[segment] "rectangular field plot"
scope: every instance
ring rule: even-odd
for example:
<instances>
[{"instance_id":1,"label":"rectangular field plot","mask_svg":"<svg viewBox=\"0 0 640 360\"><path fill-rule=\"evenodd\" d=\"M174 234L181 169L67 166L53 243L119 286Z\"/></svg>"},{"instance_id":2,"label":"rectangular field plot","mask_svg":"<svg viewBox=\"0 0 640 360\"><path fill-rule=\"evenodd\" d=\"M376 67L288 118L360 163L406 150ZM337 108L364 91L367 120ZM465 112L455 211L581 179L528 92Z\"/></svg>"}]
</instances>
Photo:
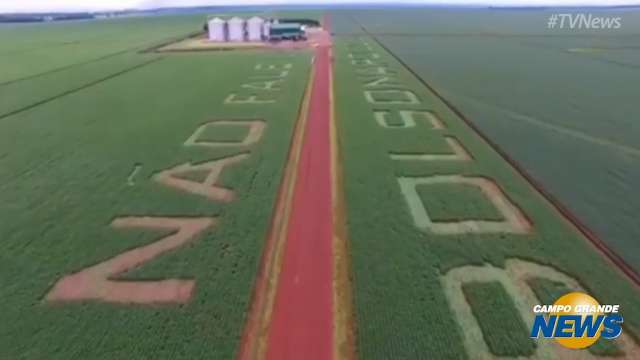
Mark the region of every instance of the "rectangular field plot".
<instances>
[{"instance_id":1,"label":"rectangular field plot","mask_svg":"<svg viewBox=\"0 0 640 360\"><path fill-rule=\"evenodd\" d=\"M236 126L231 122L213 126L207 126L197 139L198 142L209 143L240 143L244 141L249 133L249 128L245 126ZM214 123L210 125L216 125Z\"/></svg>"},{"instance_id":2,"label":"rectangular field plot","mask_svg":"<svg viewBox=\"0 0 640 360\"><path fill-rule=\"evenodd\" d=\"M310 70L310 55L303 52L266 54L247 52L169 56L144 67L0 120L0 255L2 266L0 294L5 307L0 334L0 359L61 359L232 359L237 351L259 261L295 123ZM273 104L224 105L225 98L232 93L239 93L257 66L280 66L291 65L280 90L271 93ZM260 90L242 93L260 96ZM200 126L216 122L199 133Z\"/></svg>"},{"instance_id":3,"label":"rectangular field plot","mask_svg":"<svg viewBox=\"0 0 640 360\"><path fill-rule=\"evenodd\" d=\"M511 298L499 282L492 282L482 283L478 282L463 285L462 290L467 302L471 307L473 315L477 320L482 329L487 345L492 353L499 356L532 356L536 344L529 337L529 328L521 319L515 307Z\"/></svg>"},{"instance_id":4,"label":"rectangular field plot","mask_svg":"<svg viewBox=\"0 0 640 360\"><path fill-rule=\"evenodd\" d=\"M266 128L266 123L262 120L215 120L200 125L196 131L190 136L185 143L186 146L195 146L215 148L235 146L249 146L255 144L261 139Z\"/></svg>"},{"instance_id":5,"label":"rectangular field plot","mask_svg":"<svg viewBox=\"0 0 640 360\"><path fill-rule=\"evenodd\" d=\"M448 183L440 183L438 184L426 184L417 186L416 191L430 216L435 221L453 221L467 219L474 219L494 221L502 221L504 218L492 203L482 192L480 188L470 185Z\"/></svg>"},{"instance_id":6,"label":"rectangular field plot","mask_svg":"<svg viewBox=\"0 0 640 360\"><path fill-rule=\"evenodd\" d=\"M467 177L452 175L454 176L435 176L423 178L412 178L402 177L397 180L405 198L416 227L424 231L442 235L457 234L501 234L505 233L528 234L531 230L531 223L492 180L481 177ZM429 189L433 185L439 186L446 185L460 190L455 195L449 191L450 197L445 199L441 197L439 202L425 194L425 188ZM472 215L468 213L469 207L482 207ZM419 193L418 188L423 188Z\"/></svg>"},{"instance_id":7,"label":"rectangular field plot","mask_svg":"<svg viewBox=\"0 0 640 360\"><path fill-rule=\"evenodd\" d=\"M639 290L574 228L444 103L369 35L355 36L351 33L336 40L336 110L341 139L354 287L355 316L357 320L358 351L362 359L409 359L419 357L439 359L488 359L519 355L525 358L560 358L593 359L591 351L573 351L569 353L542 338L533 342L528 338L531 322L531 305L540 302L526 280L534 275L587 289L590 294L603 302L619 303L625 309L625 340L620 348L626 359L632 359L639 349L636 340L640 323ZM391 89L414 94L417 104L390 103L382 105L360 94L373 90L380 94ZM392 76L394 85L380 83L371 88L365 86L372 78L364 79L359 75L362 66L385 67ZM507 316L510 320L505 326L522 335L492 333L476 324L506 321ZM427 116L400 117L402 111L419 111L437 115L439 127ZM498 280L506 292L490 287L461 286L470 282L491 283ZM467 155L463 162L456 156L457 152L448 139L455 139ZM498 314L485 309L510 304L516 319L509 311ZM366 58L375 65L364 65Z\"/></svg>"}]
</instances>

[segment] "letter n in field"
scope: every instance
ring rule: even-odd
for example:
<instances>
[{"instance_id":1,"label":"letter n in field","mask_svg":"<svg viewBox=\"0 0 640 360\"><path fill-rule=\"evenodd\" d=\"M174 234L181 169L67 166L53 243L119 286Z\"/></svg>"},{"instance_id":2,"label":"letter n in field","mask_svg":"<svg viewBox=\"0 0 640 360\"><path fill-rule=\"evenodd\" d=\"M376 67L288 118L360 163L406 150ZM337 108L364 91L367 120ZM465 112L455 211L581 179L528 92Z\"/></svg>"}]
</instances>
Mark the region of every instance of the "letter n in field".
<instances>
[{"instance_id":1,"label":"letter n in field","mask_svg":"<svg viewBox=\"0 0 640 360\"><path fill-rule=\"evenodd\" d=\"M192 241L205 230L215 224L215 218L172 218L150 217L125 217L115 219L111 225L116 228L139 228L157 230L174 230L176 231L150 244L129 250L107 260L60 279L47 294L45 299L49 302L92 301L99 301L117 303L155 304L162 303L185 303L191 298L195 285L195 280L167 279L155 281L119 281L112 278L138 267L151 260L163 254L176 249Z\"/></svg>"}]
</instances>

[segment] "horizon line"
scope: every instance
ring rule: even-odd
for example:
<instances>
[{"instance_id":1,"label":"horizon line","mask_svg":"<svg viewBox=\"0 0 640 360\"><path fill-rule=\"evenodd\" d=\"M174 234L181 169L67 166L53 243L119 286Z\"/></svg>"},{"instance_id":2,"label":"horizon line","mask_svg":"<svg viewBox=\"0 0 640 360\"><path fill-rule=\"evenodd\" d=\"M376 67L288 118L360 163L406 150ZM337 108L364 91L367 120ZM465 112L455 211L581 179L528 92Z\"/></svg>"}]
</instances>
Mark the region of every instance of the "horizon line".
<instances>
[{"instance_id":1,"label":"horizon line","mask_svg":"<svg viewBox=\"0 0 640 360\"><path fill-rule=\"evenodd\" d=\"M0 11L0 15L29 14L73 14L86 13L93 14L97 13L124 12L149 12L176 9L201 9L214 8L218 9L225 8L257 8L270 7L283 8L292 7L325 8L365 7L372 8L378 7L391 8L395 7L452 8L465 8L488 9L492 8L501 9L567 9L586 8L605 9L628 8L640 8L640 2L636 3L611 5L607 4L600 5L598 4L513 4L471 3L459 3L455 2L449 3L444 2L424 3L408 0L401 0L392 2L376 2L366 3L362 2L320 3L308 3L294 2L290 4L234 4L170 6L152 7L109 8L90 10L49 10L27 11Z\"/></svg>"}]
</instances>

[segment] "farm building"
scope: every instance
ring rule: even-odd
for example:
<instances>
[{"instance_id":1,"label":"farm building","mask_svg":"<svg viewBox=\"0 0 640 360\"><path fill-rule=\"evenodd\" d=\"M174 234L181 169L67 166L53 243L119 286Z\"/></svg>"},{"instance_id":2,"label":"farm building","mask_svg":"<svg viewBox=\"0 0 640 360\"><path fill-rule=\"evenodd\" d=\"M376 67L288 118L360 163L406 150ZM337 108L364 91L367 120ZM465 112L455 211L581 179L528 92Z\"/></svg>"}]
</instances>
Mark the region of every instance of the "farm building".
<instances>
[{"instance_id":1,"label":"farm building","mask_svg":"<svg viewBox=\"0 0 640 360\"><path fill-rule=\"evenodd\" d=\"M205 24L204 28L208 35L208 40L216 42L255 42L271 40L273 41L290 40L305 40L307 23L293 22L286 19L281 20L277 19L266 19L258 16L254 16L248 19L244 19L236 16L228 19L216 16L209 19Z\"/></svg>"},{"instance_id":2,"label":"farm building","mask_svg":"<svg viewBox=\"0 0 640 360\"><path fill-rule=\"evenodd\" d=\"M269 39L274 41L285 40L301 40L306 39L305 32L302 28L301 24L297 23L275 23L271 25L269 35Z\"/></svg>"},{"instance_id":3,"label":"farm building","mask_svg":"<svg viewBox=\"0 0 640 360\"><path fill-rule=\"evenodd\" d=\"M233 17L227 21L228 33L228 41L235 42L240 42L245 41L245 20L241 18L237 17Z\"/></svg>"},{"instance_id":4,"label":"farm building","mask_svg":"<svg viewBox=\"0 0 640 360\"><path fill-rule=\"evenodd\" d=\"M263 27L265 20L260 17L255 16L247 20L247 26L246 24L247 32L247 41L259 41L263 40L265 34L263 32Z\"/></svg>"},{"instance_id":5,"label":"farm building","mask_svg":"<svg viewBox=\"0 0 640 360\"><path fill-rule=\"evenodd\" d=\"M227 27L226 21L218 17L208 20L208 37L210 41L217 41L221 42L226 41L227 35L226 27Z\"/></svg>"}]
</instances>

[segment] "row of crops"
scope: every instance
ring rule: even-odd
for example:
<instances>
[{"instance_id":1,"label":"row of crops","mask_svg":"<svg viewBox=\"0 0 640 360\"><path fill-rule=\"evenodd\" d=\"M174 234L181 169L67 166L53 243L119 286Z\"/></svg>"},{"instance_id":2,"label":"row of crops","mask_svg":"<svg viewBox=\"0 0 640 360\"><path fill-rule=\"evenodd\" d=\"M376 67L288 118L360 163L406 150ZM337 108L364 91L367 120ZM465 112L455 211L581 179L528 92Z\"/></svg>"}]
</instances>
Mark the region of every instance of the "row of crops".
<instances>
[{"instance_id":1,"label":"row of crops","mask_svg":"<svg viewBox=\"0 0 640 360\"><path fill-rule=\"evenodd\" d=\"M203 54L170 56L0 120L0 197L2 274L0 295L6 308L0 336L0 358L173 359L232 358L236 352L291 135L309 71L308 53L228 53L213 57ZM83 68L79 79L92 76L89 68Z\"/></svg>"},{"instance_id":2,"label":"row of crops","mask_svg":"<svg viewBox=\"0 0 640 360\"><path fill-rule=\"evenodd\" d=\"M637 345L634 339L640 320L632 314L638 311L638 292L623 275L612 266L519 175L454 113L370 37L338 36L336 54L336 100L344 159L349 235L351 242L359 352L362 358L413 358L423 356L439 358L489 358L497 356L537 356L551 358L566 356L566 352L552 341L533 341L528 336L532 320L531 307L555 295L559 289L584 289L603 302L620 303L624 309L626 336L615 342L599 343L580 356L632 354Z\"/></svg>"},{"instance_id":3,"label":"row of crops","mask_svg":"<svg viewBox=\"0 0 640 360\"><path fill-rule=\"evenodd\" d=\"M556 9L423 9L347 10L334 12L335 28L338 33L351 34L369 32L417 75L428 82L514 160L597 236L638 276L640 270L640 227L636 218L640 208L640 193L634 189L640 181L640 131L635 114L638 81L640 12L637 8L591 9L592 16L619 17L624 22L620 29L549 29L545 22ZM566 11L578 15L580 11Z\"/></svg>"},{"instance_id":4,"label":"row of crops","mask_svg":"<svg viewBox=\"0 0 640 360\"><path fill-rule=\"evenodd\" d=\"M189 15L116 18L107 20L34 24L4 24L0 29L0 68L4 69L0 75L0 86L64 70L76 66L90 63L126 52L138 51L159 43L165 42L169 39L183 37L202 28L203 14Z\"/></svg>"}]
</instances>

